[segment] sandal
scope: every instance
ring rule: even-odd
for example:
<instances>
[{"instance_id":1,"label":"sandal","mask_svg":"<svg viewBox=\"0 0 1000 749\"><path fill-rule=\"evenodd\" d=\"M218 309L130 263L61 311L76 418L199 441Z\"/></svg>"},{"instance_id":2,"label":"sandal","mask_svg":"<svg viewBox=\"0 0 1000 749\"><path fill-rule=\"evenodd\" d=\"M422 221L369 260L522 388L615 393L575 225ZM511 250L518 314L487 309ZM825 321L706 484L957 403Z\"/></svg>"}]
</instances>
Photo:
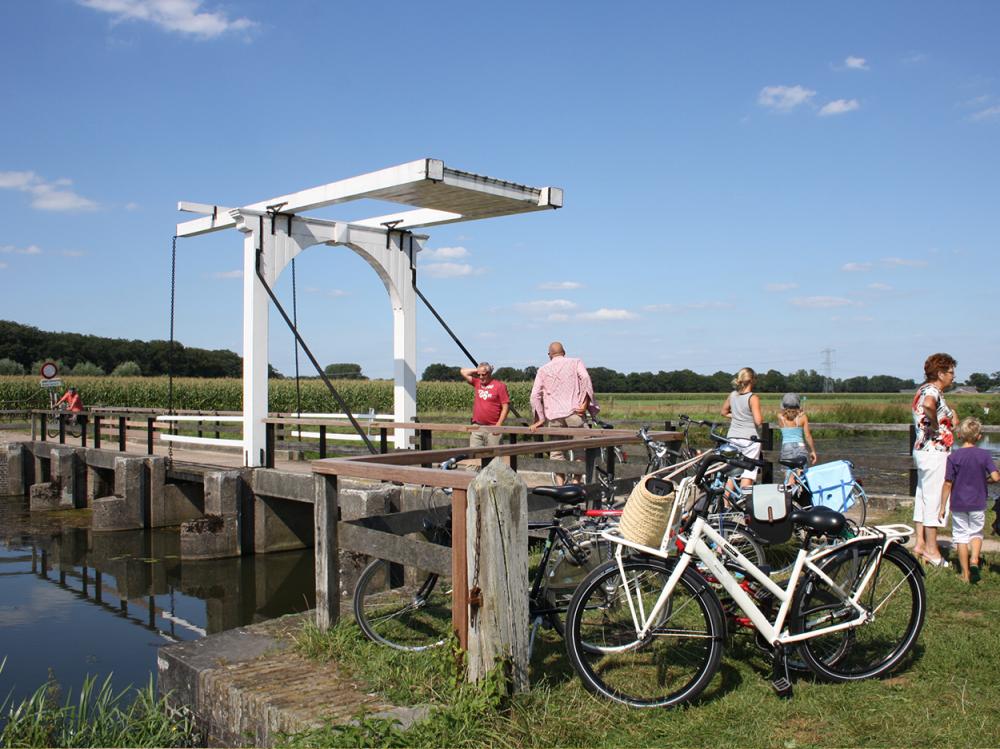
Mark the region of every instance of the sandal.
<instances>
[{"instance_id":1,"label":"sandal","mask_svg":"<svg viewBox=\"0 0 1000 749\"><path fill-rule=\"evenodd\" d=\"M942 556L940 556L935 559L924 555L923 557L924 563L930 566L935 567L945 567L949 566L949 562Z\"/></svg>"}]
</instances>

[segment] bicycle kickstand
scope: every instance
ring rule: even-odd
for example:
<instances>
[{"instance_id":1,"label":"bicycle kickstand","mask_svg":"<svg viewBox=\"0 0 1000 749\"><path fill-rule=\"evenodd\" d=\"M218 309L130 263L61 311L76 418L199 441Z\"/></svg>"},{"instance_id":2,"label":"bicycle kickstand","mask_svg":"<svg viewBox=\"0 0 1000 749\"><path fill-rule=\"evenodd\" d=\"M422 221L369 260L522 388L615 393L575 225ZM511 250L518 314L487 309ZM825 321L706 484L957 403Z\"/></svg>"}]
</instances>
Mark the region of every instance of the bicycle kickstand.
<instances>
[{"instance_id":1,"label":"bicycle kickstand","mask_svg":"<svg viewBox=\"0 0 1000 749\"><path fill-rule=\"evenodd\" d=\"M780 644L774 645L771 685L778 697L784 699L790 699L793 695L793 688L790 678L784 646Z\"/></svg>"}]
</instances>

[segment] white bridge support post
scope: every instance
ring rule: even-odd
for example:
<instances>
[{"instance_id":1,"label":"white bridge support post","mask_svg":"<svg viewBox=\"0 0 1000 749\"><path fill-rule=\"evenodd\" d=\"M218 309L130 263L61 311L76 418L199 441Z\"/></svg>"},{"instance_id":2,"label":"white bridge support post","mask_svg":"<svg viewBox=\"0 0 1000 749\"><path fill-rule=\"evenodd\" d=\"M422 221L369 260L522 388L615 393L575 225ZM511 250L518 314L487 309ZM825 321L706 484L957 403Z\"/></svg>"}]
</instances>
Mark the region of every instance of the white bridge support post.
<instances>
[{"instance_id":1,"label":"white bridge support post","mask_svg":"<svg viewBox=\"0 0 1000 749\"><path fill-rule=\"evenodd\" d=\"M416 416L416 393L417 385L416 362L416 294L413 288L409 254L406 250L416 252L414 247L399 247L403 239L400 235L393 235L390 251L390 257L386 258L393 288L386 284L392 301L393 315L394 397L394 417L397 422L412 422ZM394 433L396 449L407 447L414 431L397 428Z\"/></svg>"},{"instance_id":2,"label":"white bridge support post","mask_svg":"<svg viewBox=\"0 0 1000 749\"><path fill-rule=\"evenodd\" d=\"M264 466L265 426L263 421L268 415L268 327L269 297L256 274L257 254L259 227L250 228L250 222L240 222L239 229L244 232L243 295L244 314L243 319L243 436L244 466Z\"/></svg>"}]
</instances>

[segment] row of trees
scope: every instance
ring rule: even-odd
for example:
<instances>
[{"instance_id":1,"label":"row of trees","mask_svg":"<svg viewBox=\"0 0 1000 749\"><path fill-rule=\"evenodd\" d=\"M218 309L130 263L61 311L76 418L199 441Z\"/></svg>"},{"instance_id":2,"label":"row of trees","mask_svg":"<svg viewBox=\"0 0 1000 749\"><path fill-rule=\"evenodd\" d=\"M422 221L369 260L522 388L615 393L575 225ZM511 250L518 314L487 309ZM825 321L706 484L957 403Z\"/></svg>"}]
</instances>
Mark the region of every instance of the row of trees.
<instances>
[{"instance_id":1,"label":"row of trees","mask_svg":"<svg viewBox=\"0 0 1000 749\"><path fill-rule=\"evenodd\" d=\"M645 393L666 392L723 392L730 389L733 373L719 371L709 375L700 374L688 369L670 371L622 373L605 367L587 368L596 391L606 393L641 392ZM917 384L912 380L883 375L854 377L829 381L814 370L800 370L787 374L772 369L759 375L757 390L761 392L823 392L831 384L834 391L851 393L892 392L914 388ZM421 379L425 381L461 381L459 367L436 363L425 368ZM532 381L538 368L530 366L523 369L505 367L497 368L493 376L505 382Z\"/></svg>"},{"instance_id":2,"label":"row of trees","mask_svg":"<svg viewBox=\"0 0 1000 749\"><path fill-rule=\"evenodd\" d=\"M66 368L63 373L70 372L78 375L111 373L126 362L134 364L142 375L163 375L172 369L174 375L200 377L239 377L242 373L242 358L232 351L189 348L175 342L172 349L169 341L156 340L148 341L118 339L64 332L48 332L10 321L0 321L0 359L7 359L22 367L24 372L31 374L37 373L36 363L50 359L62 361ZM77 368L85 364L90 365L85 372L78 372Z\"/></svg>"}]
</instances>

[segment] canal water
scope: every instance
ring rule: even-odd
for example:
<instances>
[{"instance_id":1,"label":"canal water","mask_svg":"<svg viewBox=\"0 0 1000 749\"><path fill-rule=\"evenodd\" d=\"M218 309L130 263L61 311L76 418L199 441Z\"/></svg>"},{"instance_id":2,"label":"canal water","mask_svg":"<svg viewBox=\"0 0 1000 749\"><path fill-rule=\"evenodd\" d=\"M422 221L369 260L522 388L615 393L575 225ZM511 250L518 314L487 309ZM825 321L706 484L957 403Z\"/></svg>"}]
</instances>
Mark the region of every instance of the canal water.
<instances>
[{"instance_id":1,"label":"canal water","mask_svg":"<svg viewBox=\"0 0 1000 749\"><path fill-rule=\"evenodd\" d=\"M155 675L157 647L199 637L313 607L315 598L312 551L285 552L232 559L180 563L178 531L91 532L87 510L29 514L24 497L0 497L0 660L7 659L0 674L0 702L10 695L15 701L29 695L52 675L65 692L71 688L76 695L86 675L112 676L115 688L144 685Z\"/></svg>"}]
</instances>

